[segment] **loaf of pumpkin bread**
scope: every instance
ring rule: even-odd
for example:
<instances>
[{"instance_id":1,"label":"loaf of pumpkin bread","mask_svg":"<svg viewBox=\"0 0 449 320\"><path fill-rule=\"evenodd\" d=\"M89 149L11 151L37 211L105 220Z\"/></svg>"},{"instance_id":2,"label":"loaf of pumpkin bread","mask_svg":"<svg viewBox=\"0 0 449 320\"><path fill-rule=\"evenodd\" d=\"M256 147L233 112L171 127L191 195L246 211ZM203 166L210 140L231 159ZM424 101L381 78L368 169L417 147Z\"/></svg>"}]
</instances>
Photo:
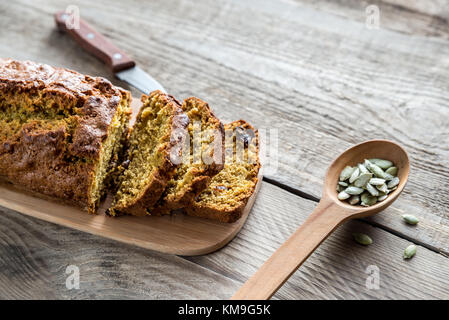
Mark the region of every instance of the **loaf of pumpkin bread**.
<instances>
[{"instance_id":1,"label":"loaf of pumpkin bread","mask_svg":"<svg viewBox=\"0 0 449 320\"><path fill-rule=\"evenodd\" d=\"M81 206L91 213L95 212L100 201L105 192L105 183L114 168L110 163L115 163L126 138L130 114L130 93L114 86L106 79L79 74L73 71L27 61L22 62L9 59L0 59L0 178L30 191Z\"/></svg>"},{"instance_id":2,"label":"loaf of pumpkin bread","mask_svg":"<svg viewBox=\"0 0 449 320\"><path fill-rule=\"evenodd\" d=\"M258 176L260 167L259 154L259 139L258 132L250 124L243 120L239 120L225 125L225 151L226 155L224 168L216 175L211 180L207 188L198 195L190 205L184 208L188 215L206 218L216 220L223 222L234 222L240 218L248 201L255 191L256 186L258 182Z\"/></svg>"}]
</instances>

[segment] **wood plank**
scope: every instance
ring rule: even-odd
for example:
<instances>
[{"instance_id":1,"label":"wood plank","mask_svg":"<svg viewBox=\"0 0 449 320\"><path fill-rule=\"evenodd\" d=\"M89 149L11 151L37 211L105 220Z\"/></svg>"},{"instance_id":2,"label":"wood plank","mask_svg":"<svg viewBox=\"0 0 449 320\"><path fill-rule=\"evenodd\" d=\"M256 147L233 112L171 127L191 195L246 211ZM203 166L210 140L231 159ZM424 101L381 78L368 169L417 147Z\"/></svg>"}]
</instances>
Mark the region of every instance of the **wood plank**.
<instances>
[{"instance_id":1,"label":"wood plank","mask_svg":"<svg viewBox=\"0 0 449 320\"><path fill-rule=\"evenodd\" d=\"M363 222L354 220L347 223L337 229L308 259L272 298L279 299L449 299L449 259L441 255L419 246L415 257L410 260L404 260L401 255L410 242ZM247 280L268 258L303 222L316 205L313 201L303 199L295 196L270 184L264 183L260 192L260 196L242 231L230 244L214 254L188 258L190 260L217 272L242 282ZM380 289L367 289L366 283L371 271L367 273L369 265L379 268ZM374 241L372 245L365 247L354 242L351 234L355 232L361 232L370 235Z\"/></svg>"},{"instance_id":2,"label":"wood plank","mask_svg":"<svg viewBox=\"0 0 449 320\"><path fill-rule=\"evenodd\" d=\"M240 286L237 282L176 256L161 254L92 235L26 216L0 207L0 299L226 299ZM66 289L66 268L70 265L78 266L80 273L80 289Z\"/></svg>"},{"instance_id":3,"label":"wood plank","mask_svg":"<svg viewBox=\"0 0 449 320\"><path fill-rule=\"evenodd\" d=\"M82 299L86 298L103 299L111 298L148 299L208 298L228 299L239 287L302 222L315 206L314 202L300 198L270 184L264 183L254 209L241 233L227 246L215 253L200 257L183 258L165 255L87 234L12 212L7 209L0 209L0 298L73 298ZM410 261L402 260L402 251L409 242L362 222L354 221L339 228L306 262L273 298L278 299L369 299L448 298L449 274L449 259L419 246L417 255ZM65 286L65 268L69 265L79 265L81 279L80 290L67 290ZM369 265L376 265L380 270L380 290L368 290L365 285L368 275L365 271ZM351 232L365 232L374 239L374 245L363 247L353 242Z\"/></svg>"},{"instance_id":4,"label":"wood plank","mask_svg":"<svg viewBox=\"0 0 449 320\"><path fill-rule=\"evenodd\" d=\"M293 0L299 3L306 4L315 8L320 11L339 16L344 19L365 23L367 20L366 8L370 5L375 5L379 8L380 28L417 36L449 38L449 27L448 23L449 13L448 0L442 0L413 1L405 0L373 0L369 1L347 0Z\"/></svg>"},{"instance_id":5,"label":"wood plank","mask_svg":"<svg viewBox=\"0 0 449 320\"><path fill-rule=\"evenodd\" d=\"M372 138L384 138L396 140L408 149L412 159L412 174L409 185L397 205L389 210L389 214L398 216L405 212L419 215L428 229L418 234L407 228L397 218L393 221L377 216L374 222L403 236L415 239L432 249L449 254L449 221L444 209L449 206L445 197L449 154L447 147L449 114L447 89L448 77L446 73L448 47L446 42L440 39L414 37L385 30L368 30L363 23L352 21L299 4L269 2L256 8L246 1L218 3L206 12L198 11L196 3L185 1L182 6L149 4L140 11L121 18L128 29L134 32L131 37L99 23L96 27L108 33L128 50L132 49L141 65L154 74L176 95L182 97L195 94L210 102L221 118L231 120L240 117L250 120L260 128L279 127L279 150L282 155L277 172L269 177L319 198L324 171L332 159L350 145ZM122 9L119 5L113 9L100 13L105 20L118 18L118 12ZM141 39L138 32L142 28L150 31L150 39ZM143 20L144 10L152 11L152 19ZM442 191L433 196L436 185ZM88 18L94 19L95 13L88 13ZM205 31L204 21L210 21Z\"/></svg>"},{"instance_id":6,"label":"wood plank","mask_svg":"<svg viewBox=\"0 0 449 320\"><path fill-rule=\"evenodd\" d=\"M117 44L135 57L141 67L156 76L172 93L181 98L194 94L208 101L220 117L227 121L244 118L261 128L279 127L280 164L277 173L269 176L279 182L316 196L320 195L322 177L331 159L351 144L370 138L387 138L396 140L406 147L412 158L412 170L410 181L397 205L376 217L373 222L385 228L447 254L449 247L447 185L449 153L448 146L448 106L447 41L442 38L425 38L383 29L372 31L365 29L363 20L352 19L343 6L340 12L323 12L320 2L315 8L309 4L286 2L265 2L257 7L246 1L207 2L207 10L202 10L205 1L149 2L132 1L105 5L103 1L93 3L87 1L46 1L38 4L22 1L0 3L0 12L8 12L0 22L0 55L23 59L30 59L73 68L79 71L111 78L111 74L94 58L80 50L71 40L55 31L51 14L69 4L80 4L82 15ZM386 282L399 276L402 286L392 285L380 293L364 292L361 288L364 268L357 269L358 283L347 287L347 275L337 279L353 297L391 296L400 291L400 295L421 296L414 291L417 285L409 286L407 277L415 277L410 269L405 273L393 266L396 273L387 277ZM349 267L345 265L328 271L331 276L308 278L307 272L301 276L296 287L286 288L286 296L301 291L304 296L326 296L324 280ZM260 225L265 231L286 214L284 203L277 203L267 221L261 218ZM253 250L251 241L234 249L235 260L228 263L239 270L247 268L241 250ZM441 293L431 285L426 287L425 268L417 257L409 262L412 267L420 263L419 280L435 297ZM400 221L399 217L402 212L414 213L422 219L417 228L411 228ZM434 259L445 268L442 257L419 248L430 262ZM343 259L341 254L322 261L329 265ZM380 238L387 234L394 243L397 238L375 228ZM229 268L228 273L238 278L240 271ZM372 256L356 246L354 253ZM311 281L313 289L299 289L306 283ZM328 296L345 296L339 289ZM240 277L248 277L257 265ZM259 263L270 254L265 252ZM228 262L220 260L220 265L226 266ZM382 255L382 270L385 262Z\"/></svg>"}]
</instances>

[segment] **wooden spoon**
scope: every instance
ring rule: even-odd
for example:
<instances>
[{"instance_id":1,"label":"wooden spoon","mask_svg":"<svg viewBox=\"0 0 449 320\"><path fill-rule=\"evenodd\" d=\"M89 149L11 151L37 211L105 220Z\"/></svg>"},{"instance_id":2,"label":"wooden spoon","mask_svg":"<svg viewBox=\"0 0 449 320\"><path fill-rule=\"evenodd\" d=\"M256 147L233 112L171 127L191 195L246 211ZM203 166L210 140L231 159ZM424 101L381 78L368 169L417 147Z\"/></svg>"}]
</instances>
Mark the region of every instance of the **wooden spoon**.
<instances>
[{"instance_id":1,"label":"wooden spoon","mask_svg":"<svg viewBox=\"0 0 449 320\"><path fill-rule=\"evenodd\" d=\"M235 300L246 299L250 300L263 299L269 299L314 251L339 225L350 219L366 217L373 215L386 208L393 203L402 191L407 181L410 168L408 155L404 149L394 142L383 140L372 140L357 145L347 150L334 160L327 171L321 200L315 209L308 218L297 230L262 266L240 289L231 299ZM354 166L370 158L380 158L392 161L398 169L398 175L400 182L397 189L388 195L386 200L369 207L350 204L337 198L336 186L341 172L346 165Z\"/></svg>"}]
</instances>

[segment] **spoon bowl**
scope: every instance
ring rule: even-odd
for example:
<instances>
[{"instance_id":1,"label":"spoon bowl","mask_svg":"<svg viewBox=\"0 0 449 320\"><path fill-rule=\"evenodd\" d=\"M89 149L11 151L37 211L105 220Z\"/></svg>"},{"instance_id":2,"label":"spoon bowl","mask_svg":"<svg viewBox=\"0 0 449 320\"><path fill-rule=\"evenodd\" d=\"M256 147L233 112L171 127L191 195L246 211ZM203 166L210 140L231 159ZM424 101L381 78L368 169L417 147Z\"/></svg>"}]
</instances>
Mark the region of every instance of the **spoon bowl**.
<instances>
[{"instance_id":1,"label":"spoon bowl","mask_svg":"<svg viewBox=\"0 0 449 320\"><path fill-rule=\"evenodd\" d=\"M385 209L395 201L404 188L407 182L410 169L410 165L408 156L405 150L400 146L394 142L387 140L371 140L356 145L346 150L335 159L329 167L326 174L325 179L322 198L330 200L342 208L341 214L349 215L352 218L360 218L369 216ZM337 197L336 187L338 182L341 171L347 166L354 166L359 163L363 163L365 159L371 158L379 158L392 161L394 165L398 168L398 175L400 182L396 190L390 193L384 201L379 202L372 206L366 207L358 205L354 206L345 201L341 201Z\"/></svg>"},{"instance_id":2,"label":"spoon bowl","mask_svg":"<svg viewBox=\"0 0 449 320\"><path fill-rule=\"evenodd\" d=\"M386 140L370 140L354 146L348 149L335 159L329 167L326 174L321 200L305 222L300 226L290 238L285 241L282 245L239 290L232 298L237 300L244 299L269 299L300 266L310 255L339 225L350 219L366 217L373 215L386 208L394 202L403 190L408 179L410 168L409 158L405 150L394 142ZM348 165L353 166L371 158L379 158L392 161L398 169L398 175L400 182L396 190L390 193L386 199L372 206L366 207L359 205L352 205L347 202L338 199L336 189L341 171Z\"/></svg>"}]
</instances>

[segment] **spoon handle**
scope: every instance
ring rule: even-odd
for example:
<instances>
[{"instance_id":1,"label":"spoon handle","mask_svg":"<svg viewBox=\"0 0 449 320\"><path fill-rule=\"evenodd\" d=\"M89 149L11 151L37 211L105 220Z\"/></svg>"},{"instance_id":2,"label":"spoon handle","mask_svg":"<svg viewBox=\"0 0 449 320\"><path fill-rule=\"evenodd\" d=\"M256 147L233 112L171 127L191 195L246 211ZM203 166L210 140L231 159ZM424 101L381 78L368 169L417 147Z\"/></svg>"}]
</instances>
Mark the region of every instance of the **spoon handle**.
<instances>
[{"instance_id":1,"label":"spoon handle","mask_svg":"<svg viewBox=\"0 0 449 320\"><path fill-rule=\"evenodd\" d=\"M330 201L324 201L322 200L308 218L295 232L291 237L284 242L281 246L262 266L234 295L231 300L256 300L269 299L315 250L347 217L343 212L342 208L335 205Z\"/></svg>"}]
</instances>

